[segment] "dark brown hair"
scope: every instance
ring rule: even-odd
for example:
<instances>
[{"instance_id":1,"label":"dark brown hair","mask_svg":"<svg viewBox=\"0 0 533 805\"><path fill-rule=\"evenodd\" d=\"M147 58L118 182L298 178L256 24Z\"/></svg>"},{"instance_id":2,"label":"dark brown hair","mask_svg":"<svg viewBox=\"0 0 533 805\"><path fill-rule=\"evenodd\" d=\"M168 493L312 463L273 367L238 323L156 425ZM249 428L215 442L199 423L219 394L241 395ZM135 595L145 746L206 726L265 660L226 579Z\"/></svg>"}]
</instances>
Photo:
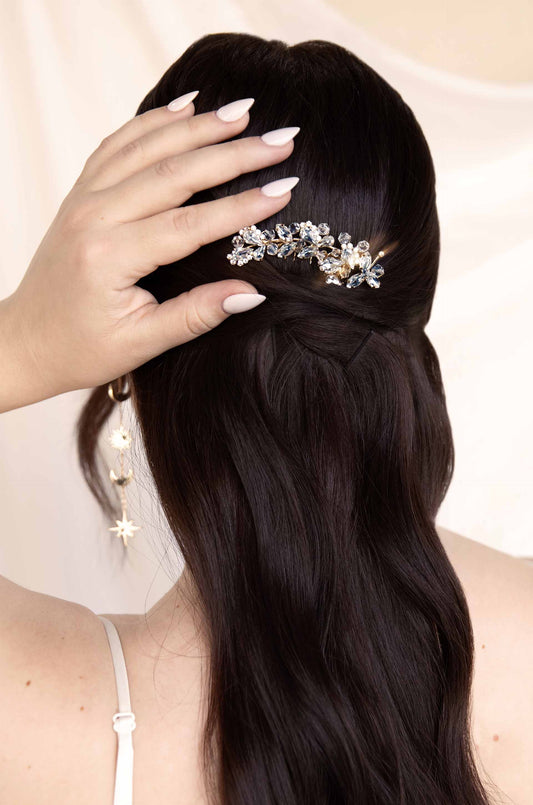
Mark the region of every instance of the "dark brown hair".
<instances>
[{"instance_id":1,"label":"dark brown hair","mask_svg":"<svg viewBox=\"0 0 533 805\"><path fill-rule=\"evenodd\" d=\"M463 590L435 529L435 517L452 478L454 450L437 355L425 332L436 286L440 248L433 161L421 128L400 94L358 57L336 44L318 40L292 45L244 34L221 33L200 38L173 64L141 103L138 114L199 87L196 108L200 114L240 97L256 98L244 137L287 125L302 126L292 155L283 162L193 195L188 204L218 198L292 174L302 178L282 213L257 225L310 220L369 241L372 256L385 249L381 288L327 286L314 261L271 257L239 267L228 264L231 236L206 245L178 263L160 267L137 283L162 301L202 283L238 276L251 282L268 299L256 309L230 317L219 327L140 366L129 375L149 464L166 516L197 588L210 640L209 710L203 747L207 774L219 752L219 800L226 805L480 805L488 804L472 758L469 715L473 652L471 624ZM93 390L79 418L79 454L85 477L103 506L110 506L96 466L98 433L113 407L104 386Z\"/></svg>"}]
</instances>

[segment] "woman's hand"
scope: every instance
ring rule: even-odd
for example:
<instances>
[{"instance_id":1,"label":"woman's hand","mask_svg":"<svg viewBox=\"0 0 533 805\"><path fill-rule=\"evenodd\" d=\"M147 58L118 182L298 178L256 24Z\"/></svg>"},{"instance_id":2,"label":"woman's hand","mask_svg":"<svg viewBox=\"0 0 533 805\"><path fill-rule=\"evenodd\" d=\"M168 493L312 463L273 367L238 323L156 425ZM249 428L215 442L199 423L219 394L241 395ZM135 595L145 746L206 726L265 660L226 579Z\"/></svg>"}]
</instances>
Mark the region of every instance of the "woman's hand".
<instances>
[{"instance_id":1,"label":"woman's hand","mask_svg":"<svg viewBox=\"0 0 533 805\"><path fill-rule=\"evenodd\" d=\"M195 116L192 102L179 112L162 106L135 117L102 141L88 160L45 235L17 290L0 304L0 412L72 390L102 385L128 372L162 352L190 340L217 326L230 314L222 309L222 301L231 294L257 292L251 284L236 279L205 284L159 304L149 292L134 285L136 280L195 251L199 246L226 236L276 213L288 203L296 178L281 187L275 182L265 187L270 196L258 188L202 204L180 207L193 193L224 182L244 173L280 162L292 154L294 130L285 130L284 145L269 145L259 137L242 138L231 142L221 142L242 132L248 123L251 98L222 107L241 116L230 122L222 120L215 111Z\"/></svg>"}]
</instances>

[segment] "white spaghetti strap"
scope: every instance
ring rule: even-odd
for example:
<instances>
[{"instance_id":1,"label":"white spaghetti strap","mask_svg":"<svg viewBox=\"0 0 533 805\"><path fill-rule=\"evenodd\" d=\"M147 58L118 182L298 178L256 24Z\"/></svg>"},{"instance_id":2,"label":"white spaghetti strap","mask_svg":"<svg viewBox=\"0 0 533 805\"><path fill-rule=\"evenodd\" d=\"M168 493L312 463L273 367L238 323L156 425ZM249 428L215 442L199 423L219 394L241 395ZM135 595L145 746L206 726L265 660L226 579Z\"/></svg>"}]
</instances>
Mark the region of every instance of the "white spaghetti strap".
<instances>
[{"instance_id":1,"label":"white spaghetti strap","mask_svg":"<svg viewBox=\"0 0 533 805\"><path fill-rule=\"evenodd\" d=\"M129 687L126 666L122 647L118 631L112 622L103 616L98 615L106 630L111 651L115 674L118 699L118 712L113 715L113 729L117 732L118 744L114 796L114 805L132 805L133 767L133 750L132 731L136 728L135 716L131 709Z\"/></svg>"}]
</instances>

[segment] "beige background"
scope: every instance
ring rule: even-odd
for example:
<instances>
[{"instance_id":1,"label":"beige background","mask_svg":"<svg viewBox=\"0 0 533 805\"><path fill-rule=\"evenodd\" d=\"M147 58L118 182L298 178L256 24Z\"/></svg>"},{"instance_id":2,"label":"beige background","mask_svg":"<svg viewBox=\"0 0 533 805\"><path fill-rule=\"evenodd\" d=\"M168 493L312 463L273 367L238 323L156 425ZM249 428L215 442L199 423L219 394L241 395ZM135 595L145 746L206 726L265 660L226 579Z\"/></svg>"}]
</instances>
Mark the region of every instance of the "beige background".
<instances>
[{"instance_id":1,"label":"beige background","mask_svg":"<svg viewBox=\"0 0 533 805\"><path fill-rule=\"evenodd\" d=\"M375 3L359 8L347 0L324 2L233 0L221 4L164 0L4 0L0 4L0 132L2 249L0 259L0 295L13 293L46 230L88 156L105 136L133 116L140 100L181 52L201 34L220 31L246 31L291 42L317 38L334 40L354 51L399 90L423 126L434 156L442 234L441 270L432 318L427 329L441 360L457 454L456 473L438 520L441 525L514 555L533 555L533 529L529 503L533 496L533 443L531 421L531 303L533 288L531 254L533 95L532 70L525 3L445 3L434 9L412 0L396 11L393 3ZM129 486L130 511L142 527L125 553L86 489L76 462L73 425L86 392L80 390L0 416L0 573L27 587L88 605L96 611L142 611L164 593L179 570L177 555L152 490L137 437L133 458L138 483Z\"/></svg>"}]
</instances>

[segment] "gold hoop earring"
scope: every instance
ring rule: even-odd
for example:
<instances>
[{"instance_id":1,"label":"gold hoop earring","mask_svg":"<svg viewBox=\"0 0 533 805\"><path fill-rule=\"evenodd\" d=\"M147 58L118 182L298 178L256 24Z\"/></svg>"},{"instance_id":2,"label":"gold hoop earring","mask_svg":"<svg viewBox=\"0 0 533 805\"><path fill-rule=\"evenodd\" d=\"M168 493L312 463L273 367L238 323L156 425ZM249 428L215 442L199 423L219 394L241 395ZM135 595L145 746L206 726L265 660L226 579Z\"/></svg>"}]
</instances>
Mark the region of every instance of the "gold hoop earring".
<instances>
[{"instance_id":1,"label":"gold hoop earring","mask_svg":"<svg viewBox=\"0 0 533 805\"><path fill-rule=\"evenodd\" d=\"M124 391L124 377L117 380L118 388L114 388L114 381L108 384L108 394L111 399L118 404L119 412L119 427L113 430L109 439L111 446L119 451L120 468L118 476L112 468L109 474L111 482L118 487L121 502L122 520L115 520L116 525L108 530L116 532L116 536L122 538L124 547L128 547L128 538L132 538L140 527L133 524L133 521L128 519L127 511L126 488L134 476L132 467L126 472L124 464L124 452L130 449L132 441L131 433L124 427L122 403L130 397L131 391L129 384Z\"/></svg>"}]
</instances>

